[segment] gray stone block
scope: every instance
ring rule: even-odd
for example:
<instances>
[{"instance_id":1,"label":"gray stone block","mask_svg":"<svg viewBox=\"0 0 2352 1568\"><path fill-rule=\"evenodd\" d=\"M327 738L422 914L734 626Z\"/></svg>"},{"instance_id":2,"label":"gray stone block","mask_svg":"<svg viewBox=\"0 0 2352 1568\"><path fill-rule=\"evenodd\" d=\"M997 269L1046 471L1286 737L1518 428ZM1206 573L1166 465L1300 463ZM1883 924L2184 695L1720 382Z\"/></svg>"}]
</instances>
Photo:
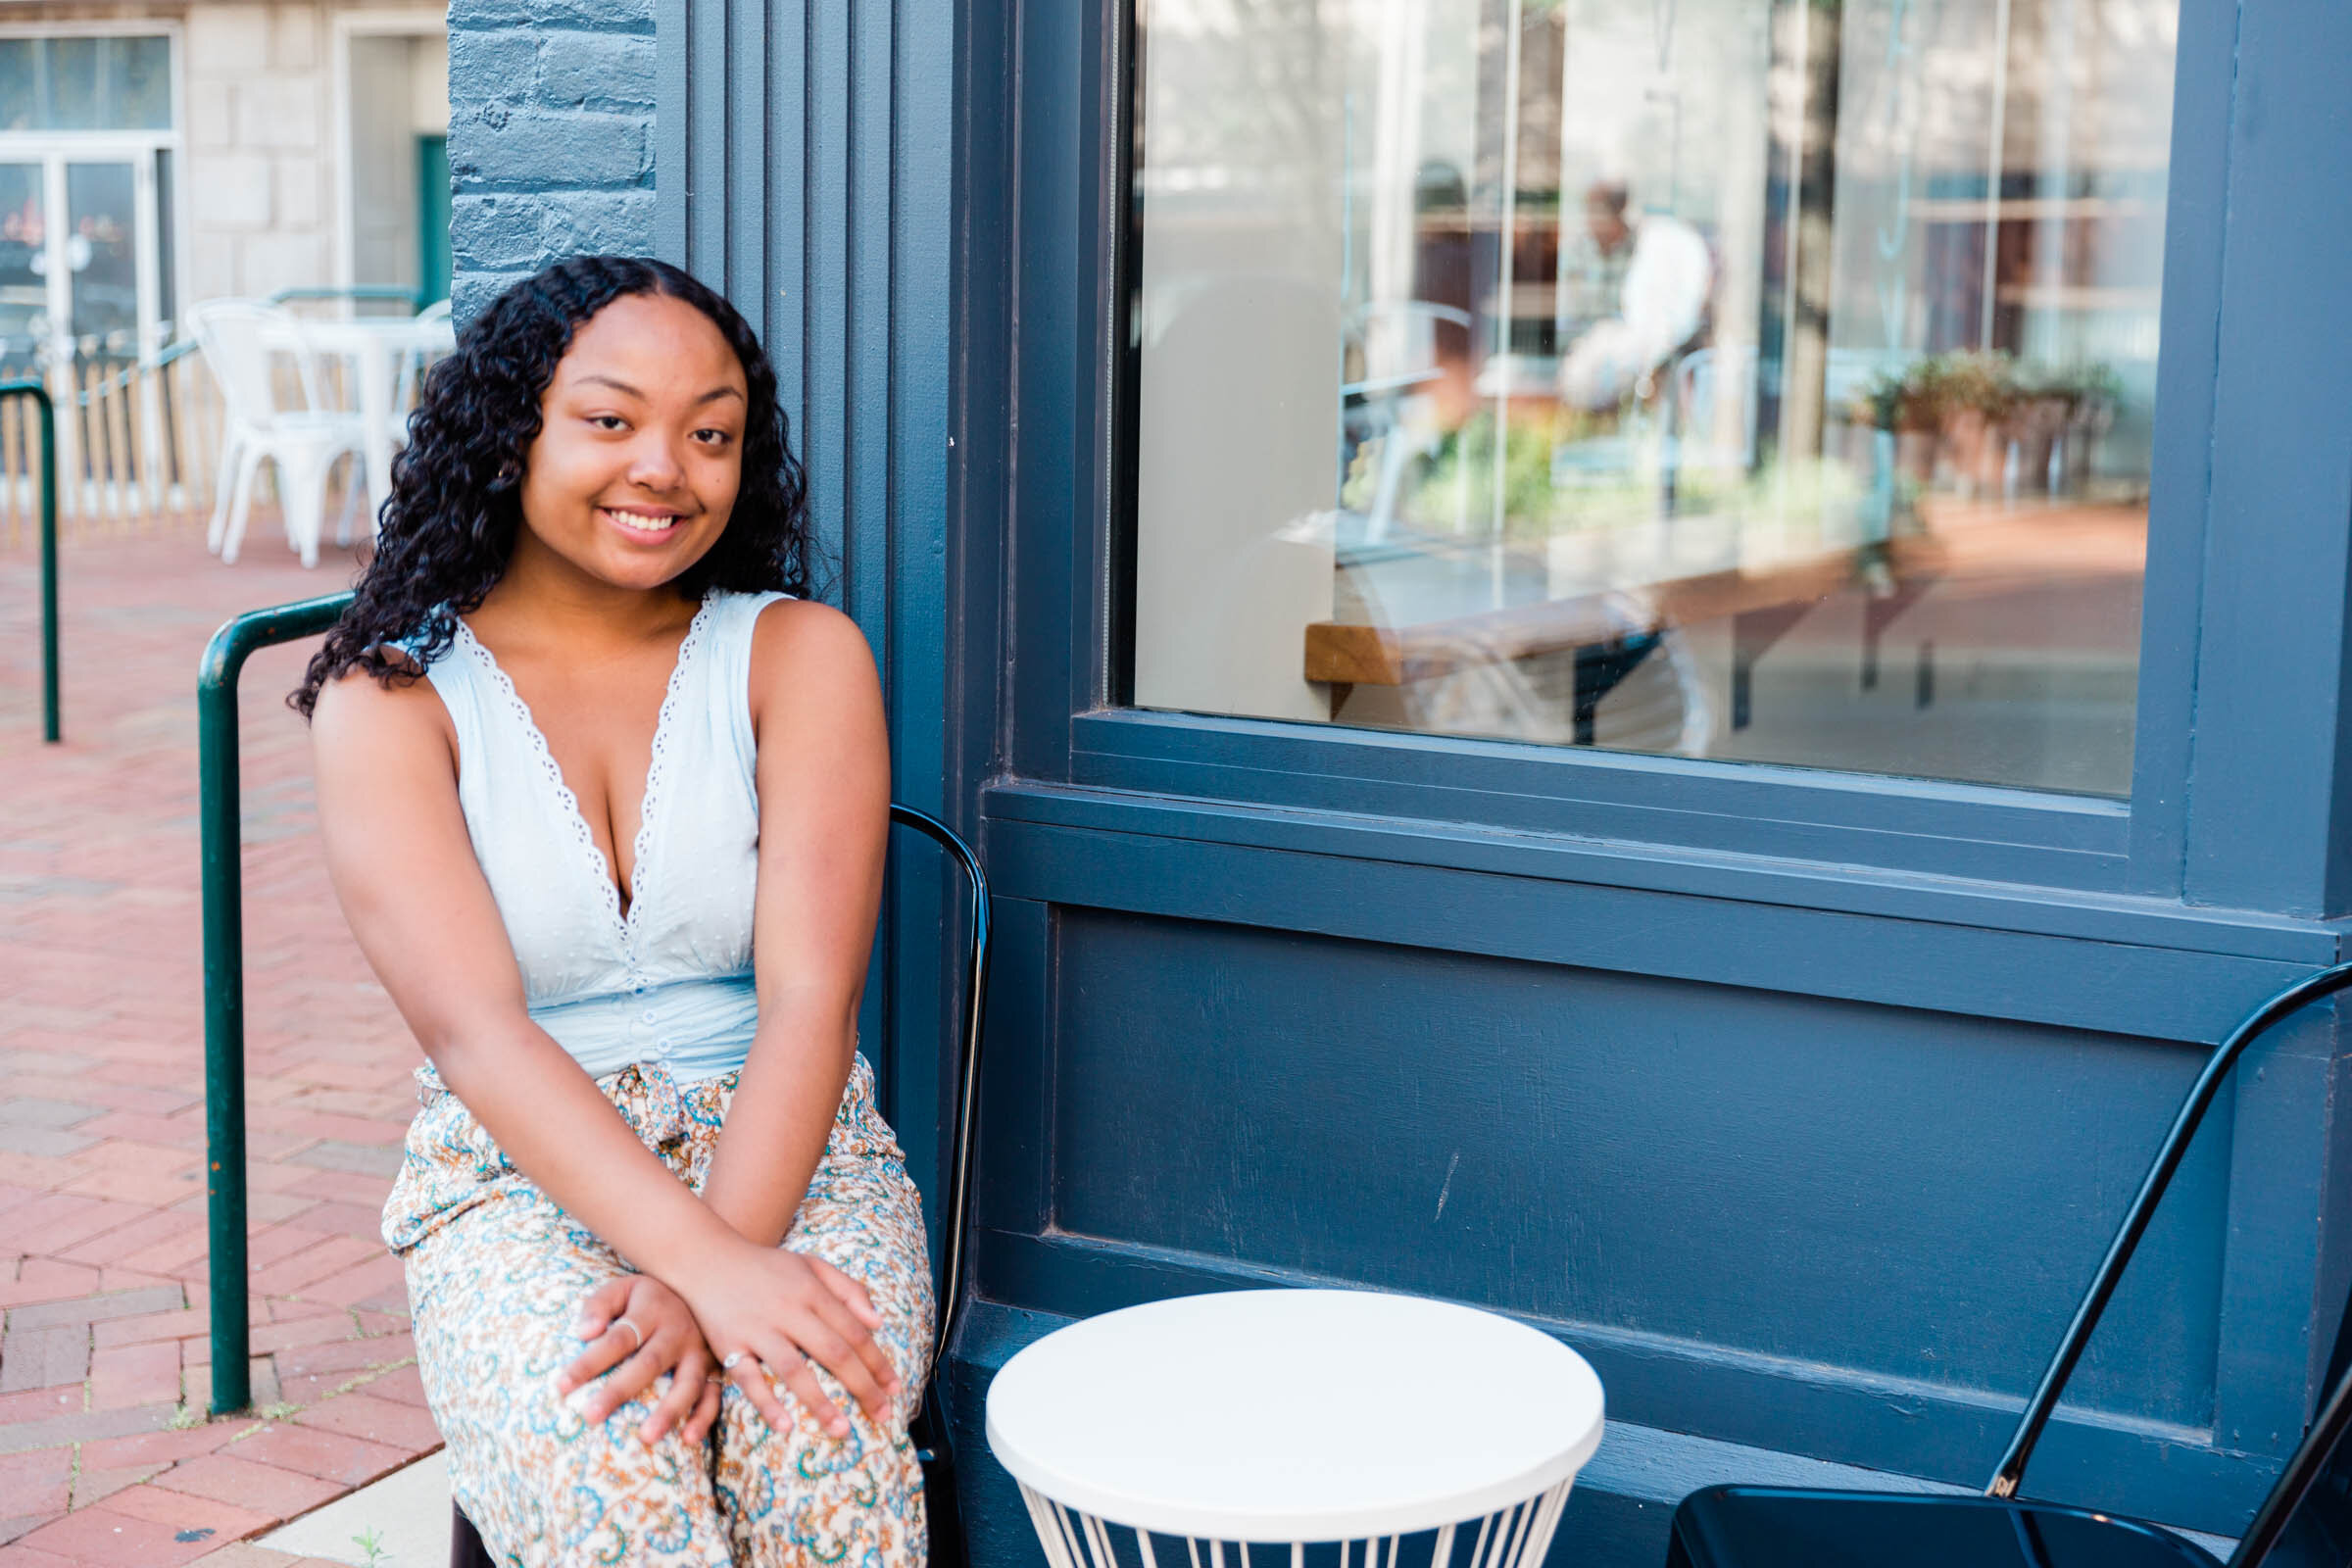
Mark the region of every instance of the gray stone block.
<instances>
[{"instance_id":1,"label":"gray stone block","mask_svg":"<svg viewBox=\"0 0 2352 1568\"><path fill-rule=\"evenodd\" d=\"M174 1405L168 1403L82 1412L74 1411L36 1419L26 1418L0 1426L0 1454L165 1429L174 1416Z\"/></svg>"},{"instance_id":2,"label":"gray stone block","mask_svg":"<svg viewBox=\"0 0 2352 1568\"><path fill-rule=\"evenodd\" d=\"M482 272L460 270L453 280L452 309L453 318L462 328L504 290L527 274L523 272Z\"/></svg>"},{"instance_id":3,"label":"gray stone block","mask_svg":"<svg viewBox=\"0 0 2352 1568\"><path fill-rule=\"evenodd\" d=\"M535 19L547 26L610 32L634 32L650 35L656 26L653 0L533 0Z\"/></svg>"},{"instance_id":4,"label":"gray stone block","mask_svg":"<svg viewBox=\"0 0 2352 1568\"><path fill-rule=\"evenodd\" d=\"M519 27L451 32L449 39L449 75L453 105L464 108L498 101L517 102L532 95L537 75L540 39L533 31Z\"/></svg>"},{"instance_id":5,"label":"gray stone block","mask_svg":"<svg viewBox=\"0 0 2352 1568\"><path fill-rule=\"evenodd\" d=\"M5 1325L10 1336L25 1330L94 1322L183 1309L187 1304L184 1289L174 1284L31 1304L8 1309Z\"/></svg>"},{"instance_id":6,"label":"gray stone block","mask_svg":"<svg viewBox=\"0 0 2352 1568\"><path fill-rule=\"evenodd\" d=\"M99 1140L61 1127L0 1122L0 1152L43 1157L64 1157L93 1146Z\"/></svg>"},{"instance_id":7,"label":"gray stone block","mask_svg":"<svg viewBox=\"0 0 2352 1568\"><path fill-rule=\"evenodd\" d=\"M447 13L447 24L451 34L453 54L451 77L453 97L459 92L455 56L456 39L462 33L481 29L523 25L537 22L541 6L533 0L451 0Z\"/></svg>"},{"instance_id":8,"label":"gray stone block","mask_svg":"<svg viewBox=\"0 0 2352 1568\"><path fill-rule=\"evenodd\" d=\"M549 197L541 194L495 192L461 194L453 198L451 229L455 266L466 270L530 270L539 266L543 255L541 234Z\"/></svg>"},{"instance_id":9,"label":"gray stone block","mask_svg":"<svg viewBox=\"0 0 2352 1568\"><path fill-rule=\"evenodd\" d=\"M0 1100L0 1124L56 1128L66 1128L105 1113L103 1107L77 1102L30 1098Z\"/></svg>"},{"instance_id":10,"label":"gray stone block","mask_svg":"<svg viewBox=\"0 0 2352 1568\"><path fill-rule=\"evenodd\" d=\"M14 1394L33 1389L81 1383L88 1375L90 1352L90 1332L85 1324L17 1329L0 1339L0 1394Z\"/></svg>"},{"instance_id":11,"label":"gray stone block","mask_svg":"<svg viewBox=\"0 0 2352 1568\"><path fill-rule=\"evenodd\" d=\"M541 40L538 87L539 100L554 107L651 111L655 92L655 59L653 39L649 36L564 30L547 32Z\"/></svg>"},{"instance_id":12,"label":"gray stone block","mask_svg":"<svg viewBox=\"0 0 2352 1568\"><path fill-rule=\"evenodd\" d=\"M539 254L545 262L579 254L651 255L654 245L655 207L653 191L640 189L616 192L575 192L548 198L544 209Z\"/></svg>"},{"instance_id":13,"label":"gray stone block","mask_svg":"<svg viewBox=\"0 0 2352 1568\"><path fill-rule=\"evenodd\" d=\"M448 24L453 35L461 31L528 24L540 29L567 29L608 33L652 35L656 24L652 0L452 0L448 10Z\"/></svg>"},{"instance_id":14,"label":"gray stone block","mask_svg":"<svg viewBox=\"0 0 2352 1568\"><path fill-rule=\"evenodd\" d=\"M592 112L512 111L499 104L486 104L452 118L448 154L457 190L623 187L649 183L652 170L647 116Z\"/></svg>"}]
</instances>

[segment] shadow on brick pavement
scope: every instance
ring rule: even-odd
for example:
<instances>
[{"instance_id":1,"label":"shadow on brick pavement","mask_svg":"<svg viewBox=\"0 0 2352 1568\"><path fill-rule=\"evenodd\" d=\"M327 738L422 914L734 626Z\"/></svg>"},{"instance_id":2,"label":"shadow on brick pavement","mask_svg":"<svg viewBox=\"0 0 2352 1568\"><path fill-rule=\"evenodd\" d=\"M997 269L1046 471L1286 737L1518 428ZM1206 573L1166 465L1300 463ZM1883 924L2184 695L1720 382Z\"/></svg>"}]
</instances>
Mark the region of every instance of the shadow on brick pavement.
<instances>
[{"instance_id":1,"label":"shadow on brick pavement","mask_svg":"<svg viewBox=\"0 0 2352 1568\"><path fill-rule=\"evenodd\" d=\"M348 935L332 900L315 831L306 734L281 699L298 677L309 644L257 653L242 681L254 1415L205 1421L210 1388L194 680L205 640L231 613L344 587L354 564L338 552L306 572L258 528L245 561L224 568L185 530L160 537L68 544L62 556L64 744L39 744L36 558L28 547L0 551L0 1564L285 1564L295 1559L236 1543L436 1448L415 1370L401 1272L378 1239L378 1215L412 1110L416 1049Z\"/></svg>"}]
</instances>

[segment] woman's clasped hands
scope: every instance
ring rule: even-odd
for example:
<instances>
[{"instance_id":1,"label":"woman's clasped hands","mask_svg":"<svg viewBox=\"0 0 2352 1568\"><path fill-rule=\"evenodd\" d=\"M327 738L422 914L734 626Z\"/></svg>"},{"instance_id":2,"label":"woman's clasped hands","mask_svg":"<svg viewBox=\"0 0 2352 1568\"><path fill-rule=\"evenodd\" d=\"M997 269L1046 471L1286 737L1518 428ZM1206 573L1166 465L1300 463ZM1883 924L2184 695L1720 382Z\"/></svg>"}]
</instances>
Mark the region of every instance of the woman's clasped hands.
<instances>
[{"instance_id":1,"label":"woman's clasped hands","mask_svg":"<svg viewBox=\"0 0 2352 1568\"><path fill-rule=\"evenodd\" d=\"M904 1385L872 1334L882 1323L860 1284L818 1257L747 1244L727 1250L693 1285L693 1301L653 1276L624 1273L588 1295L573 1332L586 1344L580 1355L559 1374L556 1387L593 1425L669 1378L637 1432L649 1446L674 1427L692 1445L705 1441L718 1413L721 1383L733 1382L777 1431L791 1423L778 1384L835 1440L850 1436L849 1417L824 1394L813 1369L821 1366L879 1423L888 1424Z\"/></svg>"}]
</instances>

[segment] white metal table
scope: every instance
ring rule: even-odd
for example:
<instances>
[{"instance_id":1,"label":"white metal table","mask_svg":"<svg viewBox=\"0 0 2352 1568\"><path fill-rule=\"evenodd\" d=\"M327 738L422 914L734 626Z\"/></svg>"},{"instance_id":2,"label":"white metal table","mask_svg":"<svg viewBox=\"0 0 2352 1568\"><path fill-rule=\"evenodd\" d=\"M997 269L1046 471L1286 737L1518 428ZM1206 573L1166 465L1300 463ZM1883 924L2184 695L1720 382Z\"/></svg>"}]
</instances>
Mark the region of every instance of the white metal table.
<instances>
[{"instance_id":1,"label":"white metal table","mask_svg":"<svg viewBox=\"0 0 2352 1568\"><path fill-rule=\"evenodd\" d=\"M271 341L271 347L304 347L313 353L343 356L353 361L354 400L364 423L364 451L371 517L390 494L392 458L397 441L396 368L402 356L451 352L455 346L455 329L449 318L389 317L298 320L294 342Z\"/></svg>"},{"instance_id":2,"label":"white metal table","mask_svg":"<svg viewBox=\"0 0 2352 1568\"><path fill-rule=\"evenodd\" d=\"M1603 1390L1587 1362L1548 1336L1506 1318L1454 1303L1366 1292L1267 1290L1192 1296L1116 1311L1073 1324L1017 1352L997 1376L988 1395L986 1433L996 1456L1019 1483L1053 1568L1251 1568L1250 1545L1285 1547L1286 1568L1301 1568L1308 1544L1338 1543L1341 1568L1360 1545L1360 1568L1396 1568L1401 1538L1434 1531L1429 1568L1539 1568L1576 1473L1600 1444ZM1162 1565L1152 1536L1182 1538L1187 1561Z\"/></svg>"}]
</instances>

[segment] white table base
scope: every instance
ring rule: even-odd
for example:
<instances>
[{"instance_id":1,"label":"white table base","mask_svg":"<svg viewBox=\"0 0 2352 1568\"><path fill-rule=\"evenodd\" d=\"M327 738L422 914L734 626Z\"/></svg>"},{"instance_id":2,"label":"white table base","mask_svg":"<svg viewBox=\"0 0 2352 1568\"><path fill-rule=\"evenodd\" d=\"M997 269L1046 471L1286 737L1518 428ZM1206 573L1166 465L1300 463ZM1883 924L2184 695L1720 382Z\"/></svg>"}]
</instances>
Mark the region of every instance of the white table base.
<instances>
[{"instance_id":1,"label":"white table base","mask_svg":"<svg viewBox=\"0 0 2352 1568\"><path fill-rule=\"evenodd\" d=\"M1416 1545L1405 1568L1541 1568L1572 1487L1572 1479L1561 1482L1534 1497L1479 1518L1440 1527L1425 1560ZM1021 1494L1052 1568L1163 1568L1151 1532L1115 1523L1060 1504L1023 1483ZM1306 1568L1306 1547L1331 1543L1224 1541L1160 1535L1162 1542L1182 1539L1187 1558L1164 1568ZM1407 1534L1338 1542L1338 1568L1396 1568ZM1120 1537L1133 1537L1134 1548L1122 1556L1113 1545ZM1428 1537L1426 1529L1408 1535Z\"/></svg>"}]
</instances>

